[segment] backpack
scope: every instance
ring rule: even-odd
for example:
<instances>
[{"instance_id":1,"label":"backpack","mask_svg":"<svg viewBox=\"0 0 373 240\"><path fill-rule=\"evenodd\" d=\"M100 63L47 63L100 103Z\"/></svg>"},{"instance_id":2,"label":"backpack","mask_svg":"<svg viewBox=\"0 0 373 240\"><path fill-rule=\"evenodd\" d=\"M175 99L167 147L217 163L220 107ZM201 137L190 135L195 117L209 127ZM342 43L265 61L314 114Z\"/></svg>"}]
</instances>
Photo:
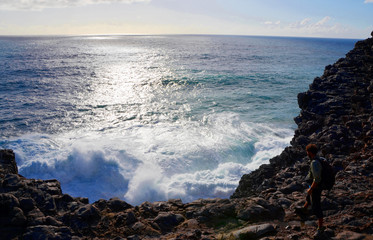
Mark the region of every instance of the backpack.
<instances>
[{"instance_id":1,"label":"backpack","mask_svg":"<svg viewBox=\"0 0 373 240\"><path fill-rule=\"evenodd\" d=\"M331 190L335 183L335 180L336 172L333 166L329 165L331 164L324 158L320 157L316 159L321 163L322 168L321 177L321 188L324 190Z\"/></svg>"}]
</instances>

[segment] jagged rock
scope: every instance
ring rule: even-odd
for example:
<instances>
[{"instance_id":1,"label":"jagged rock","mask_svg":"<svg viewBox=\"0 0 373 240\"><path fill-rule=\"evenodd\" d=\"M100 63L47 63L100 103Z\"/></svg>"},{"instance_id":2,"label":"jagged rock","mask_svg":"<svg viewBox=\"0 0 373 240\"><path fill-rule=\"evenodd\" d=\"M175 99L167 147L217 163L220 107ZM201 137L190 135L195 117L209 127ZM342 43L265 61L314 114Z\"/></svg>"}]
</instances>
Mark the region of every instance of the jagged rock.
<instances>
[{"instance_id":1,"label":"jagged rock","mask_svg":"<svg viewBox=\"0 0 373 240\"><path fill-rule=\"evenodd\" d=\"M107 206L114 212L124 211L125 210L130 208L134 208L132 206L124 201L123 201L118 198L112 198L107 202Z\"/></svg>"},{"instance_id":2,"label":"jagged rock","mask_svg":"<svg viewBox=\"0 0 373 240\"><path fill-rule=\"evenodd\" d=\"M100 217L100 213L97 209L97 208L92 205L91 205L88 204L81 207L77 210L76 209L75 216L77 217L86 220L94 220Z\"/></svg>"},{"instance_id":3,"label":"jagged rock","mask_svg":"<svg viewBox=\"0 0 373 240\"><path fill-rule=\"evenodd\" d=\"M14 150L8 149L2 149L4 150L0 150L0 163L2 167L0 169L0 175L3 174L18 174L18 168L15 159L15 155L13 151Z\"/></svg>"}]
</instances>

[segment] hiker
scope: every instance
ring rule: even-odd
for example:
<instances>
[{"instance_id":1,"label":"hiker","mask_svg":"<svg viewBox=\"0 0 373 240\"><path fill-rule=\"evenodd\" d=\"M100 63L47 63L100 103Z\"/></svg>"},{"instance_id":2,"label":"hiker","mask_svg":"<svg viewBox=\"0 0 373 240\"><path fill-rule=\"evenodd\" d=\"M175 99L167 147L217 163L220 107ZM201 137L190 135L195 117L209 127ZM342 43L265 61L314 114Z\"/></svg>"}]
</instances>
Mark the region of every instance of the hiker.
<instances>
[{"instance_id":1,"label":"hiker","mask_svg":"<svg viewBox=\"0 0 373 240\"><path fill-rule=\"evenodd\" d=\"M326 229L323 225L323 215L321 207L321 195L322 189L321 185L322 177L322 166L318 156L317 157L318 149L315 144L310 144L306 146L307 157L308 156L310 160L310 168L308 176L309 179L312 180L312 184L307 192L306 202L302 208L296 208L296 212L300 215L307 215L308 211L308 207L311 206L313 213L318 219L318 226L317 231L314 237L319 236Z\"/></svg>"}]
</instances>

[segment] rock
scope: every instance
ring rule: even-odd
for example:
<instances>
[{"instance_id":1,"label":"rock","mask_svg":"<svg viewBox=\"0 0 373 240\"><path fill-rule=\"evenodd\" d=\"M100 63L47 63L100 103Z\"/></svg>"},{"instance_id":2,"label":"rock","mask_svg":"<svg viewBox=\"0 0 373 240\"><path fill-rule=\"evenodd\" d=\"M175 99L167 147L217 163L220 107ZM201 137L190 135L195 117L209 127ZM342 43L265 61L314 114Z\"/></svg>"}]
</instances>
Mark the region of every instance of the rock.
<instances>
[{"instance_id":1,"label":"rock","mask_svg":"<svg viewBox=\"0 0 373 240\"><path fill-rule=\"evenodd\" d=\"M18 174L18 168L15 159L15 155L12 149L3 149L1 150L0 151L0 166L1 164L0 170L0 174Z\"/></svg>"},{"instance_id":2,"label":"rock","mask_svg":"<svg viewBox=\"0 0 373 240\"><path fill-rule=\"evenodd\" d=\"M162 232L166 232L170 231L175 227L177 226L185 220L183 216L179 214L169 213L160 213L154 220L154 222L158 225Z\"/></svg>"},{"instance_id":3,"label":"rock","mask_svg":"<svg viewBox=\"0 0 373 240\"><path fill-rule=\"evenodd\" d=\"M271 224L264 224L260 225L255 225L247 227L244 228L237 231L233 232L233 237L234 235L235 239L258 239L265 236L269 234L273 234L275 231L275 227Z\"/></svg>"},{"instance_id":4,"label":"rock","mask_svg":"<svg viewBox=\"0 0 373 240\"><path fill-rule=\"evenodd\" d=\"M26 224L27 219L24 214L21 208L15 207L9 213L10 220L10 224L14 226L21 226L25 224Z\"/></svg>"},{"instance_id":5,"label":"rock","mask_svg":"<svg viewBox=\"0 0 373 240\"><path fill-rule=\"evenodd\" d=\"M252 205L254 206L250 206L247 208L239 211L237 218L247 221L253 222L257 222L263 220L265 220L271 217L271 214L269 210L267 209L266 209L260 205Z\"/></svg>"},{"instance_id":6,"label":"rock","mask_svg":"<svg viewBox=\"0 0 373 240\"><path fill-rule=\"evenodd\" d=\"M25 184L20 180L22 180L20 176L17 174L7 174L3 179L3 187L9 191L13 191L17 190L17 189L25 186Z\"/></svg>"},{"instance_id":7,"label":"rock","mask_svg":"<svg viewBox=\"0 0 373 240\"><path fill-rule=\"evenodd\" d=\"M47 216L46 218L45 216L44 222L46 225L57 226L63 226L63 223L62 222L57 220L53 217L51 216Z\"/></svg>"},{"instance_id":8,"label":"rock","mask_svg":"<svg viewBox=\"0 0 373 240\"><path fill-rule=\"evenodd\" d=\"M71 224L70 226L76 231L86 231L86 230L91 228L96 225L100 218L101 218L101 214L95 206L88 204L80 207L71 215Z\"/></svg>"},{"instance_id":9,"label":"rock","mask_svg":"<svg viewBox=\"0 0 373 240\"><path fill-rule=\"evenodd\" d=\"M303 185L297 182L294 182L290 184L280 189L279 189L282 193L286 194L290 194L296 191L303 191L304 189Z\"/></svg>"},{"instance_id":10,"label":"rock","mask_svg":"<svg viewBox=\"0 0 373 240\"><path fill-rule=\"evenodd\" d=\"M22 210L28 212L35 208L36 203L35 202L32 198L20 198L20 206Z\"/></svg>"},{"instance_id":11,"label":"rock","mask_svg":"<svg viewBox=\"0 0 373 240\"><path fill-rule=\"evenodd\" d=\"M39 210L41 209L35 208L34 209L29 212L28 212L27 216L29 217L27 218L33 219L45 217L44 213L43 213Z\"/></svg>"},{"instance_id":12,"label":"rock","mask_svg":"<svg viewBox=\"0 0 373 240\"><path fill-rule=\"evenodd\" d=\"M75 212L75 216L82 219L87 220L94 220L99 218L100 217L100 213L97 209L97 208L92 205L91 205L88 204L81 207Z\"/></svg>"},{"instance_id":13,"label":"rock","mask_svg":"<svg viewBox=\"0 0 373 240\"><path fill-rule=\"evenodd\" d=\"M130 208L134 208L132 206L124 201L123 201L118 198L112 198L107 202L107 206L114 212L124 211L125 210Z\"/></svg>"},{"instance_id":14,"label":"rock","mask_svg":"<svg viewBox=\"0 0 373 240\"><path fill-rule=\"evenodd\" d=\"M21 226L25 224L27 219L26 218L23 212L19 207L20 205L18 200L14 195L6 193L1 193L0 196L0 226Z\"/></svg>"},{"instance_id":15,"label":"rock","mask_svg":"<svg viewBox=\"0 0 373 240\"><path fill-rule=\"evenodd\" d=\"M72 234L70 229L66 227L45 226L33 226L28 228L27 228L26 232L23 236L23 240L35 240L54 239L70 239L72 238Z\"/></svg>"},{"instance_id":16,"label":"rock","mask_svg":"<svg viewBox=\"0 0 373 240\"><path fill-rule=\"evenodd\" d=\"M140 240L140 237L137 235L132 235L128 237L127 236L127 240Z\"/></svg>"},{"instance_id":17,"label":"rock","mask_svg":"<svg viewBox=\"0 0 373 240\"><path fill-rule=\"evenodd\" d=\"M136 222L137 220L137 219L133 211L129 211L128 213L127 211L126 221L126 225L130 225Z\"/></svg>"},{"instance_id":18,"label":"rock","mask_svg":"<svg viewBox=\"0 0 373 240\"><path fill-rule=\"evenodd\" d=\"M136 222L132 227L133 230L137 232L144 230L146 227L143 223L139 221L140 222Z\"/></svg>"},{"instance_id":19,"label":"rock","mask_svg":"<svg viewBox=\"0 0 373 240\"><path fill-rule=\"evenodd\" d=\"M19 207L20 205L19 201L18 200L13 194L7 193L0 193L0 211L4 213L5 213L10 210L14 208L15 207Z\"/></svg>"},{"instance_id":20,"label":"rock","mask_svg":"<svg viewBox=\"0 0 373 240\"><path fill-rule=\"evenodd\" d=\"M354 232L348 231L344 231L338 234L337 235L334 239L337 240L343 240L347 239L352 240L360 240L365 239L365 236L362 234L361 234Z\"/></svg>"},{"instance_id":21,"label":"rock","mask_svg":"<svg viewBox=\"0 0 373 240\"><path fill-rule=\"evenodd\" d=\"M97 201L92 204L101 211L105 209L107 206L107 201L103 199L101 199Z\"/></svg>"},{"instance_id":22,"label":"rock","mask_svg":"<svg viewBox=\"0 0 373 240\"><path fill-rule=\"evenodd\" d=\"M61 195L62 193L60 182L54 179L55 180L47 180L43 181L43 183L39 188L44 191L53 196L54 195Z\"/></svg>"}]
</instances>

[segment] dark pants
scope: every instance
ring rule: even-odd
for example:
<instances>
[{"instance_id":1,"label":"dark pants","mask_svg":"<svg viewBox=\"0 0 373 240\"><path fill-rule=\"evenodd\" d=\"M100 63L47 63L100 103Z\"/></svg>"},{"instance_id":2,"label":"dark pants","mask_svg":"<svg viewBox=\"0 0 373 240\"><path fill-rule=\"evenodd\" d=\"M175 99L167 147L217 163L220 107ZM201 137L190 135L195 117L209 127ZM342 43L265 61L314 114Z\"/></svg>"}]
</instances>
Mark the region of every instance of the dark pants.
<instances>
[{"instance_id":1,"label":"dark pants","mask_svg":"<svg viewBox=\"0 0 373 240\"><path fill-rule=\"evenodd\" d=\"M318 218L323 218L323 214L321 208L321 194L322 190L319 188L315 188L312 192L311 196L309 195L307 195L307 199L306 200L310 205L311 203L313 214Z\"/></svg>"}]
</instances>

